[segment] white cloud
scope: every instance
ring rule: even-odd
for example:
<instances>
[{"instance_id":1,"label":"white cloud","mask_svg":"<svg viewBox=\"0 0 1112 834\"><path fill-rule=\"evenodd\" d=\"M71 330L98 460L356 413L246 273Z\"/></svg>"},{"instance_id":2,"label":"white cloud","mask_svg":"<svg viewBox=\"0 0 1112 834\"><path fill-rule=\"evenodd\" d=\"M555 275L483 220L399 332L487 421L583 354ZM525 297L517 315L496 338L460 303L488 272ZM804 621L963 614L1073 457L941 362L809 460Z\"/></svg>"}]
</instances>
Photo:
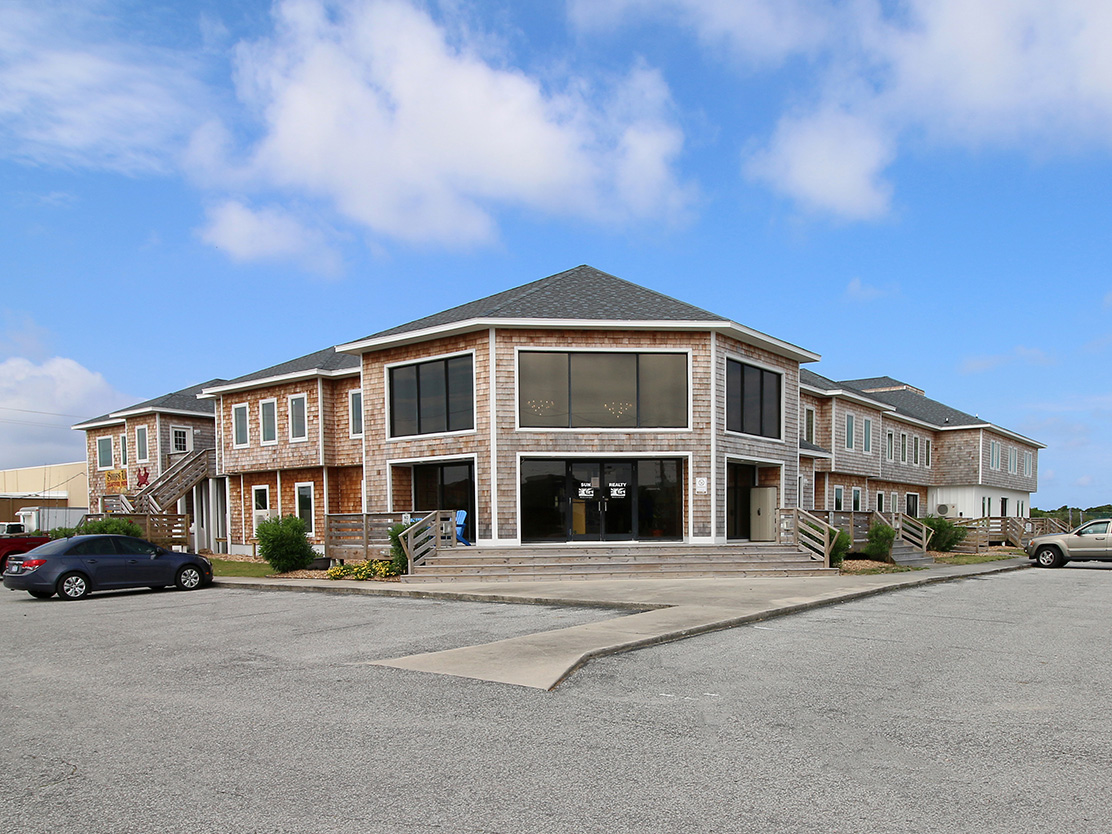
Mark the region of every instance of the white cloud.
<instances>
[{"instance_id":1,"label":"white cloud","mask_svg":"<svg viewBox=\"0 0 1112 834\"><path fill-rule=\"evenodd\" d=\"M44 358L48 353L48 347L51 337L50 331L39 325L28 313L4 309L0 315L3 325L0 331L0 357L23 356L38 360Z\"/></svg>"},{"instance_id":2,"label":"white cloud","mask_svg":"<svg viewBox=\"0 0 1112 834\"><path fill-rule=\"evenodd\" d=\"M80 419L64 415L80 415L91 418L128 404L133 400L110 386L102 375L86 368L72 359L55 357L39 363L20 356L0 361L0 443L4 456L0 466L10 468L85 459L84 433L72 431L69 427Z\"/></svg>"},{"instance_id":3,"label":"white cloud","mask_svg":"<svg viewBox=\"0 0 1112 834\"><path fill-rule=\"evenodd\" d=\"M933 148L1013 147L1038 158L1095 148L1107 152L1112 146L1112 6L1104 0L914 0L894 4L756 0L572 0L571 17L583 28L597 31L641 17L688 28L702 43L723 44L734 64L792 70L802 67L805 74L792 74L789 101L762 149L748 155L744 172L807 209L851 220L872 220L890 212L892 188L884 179L889 166L910 146ZM739 137L739 145L752 145L751 137Z\"/></svg>"},{"instance_id":4,"label":"white cloud","mask_svg":"<svg viewBox=\"0 0 1112 834\"><path fill-rule=\"evenodd\" d=\"M7 0L2 7L4 24L0 29L0 155L38 164L108 169L131 173L171 170L177 149L195 122L195 114L204 97L203 86L194 78L192 62L181 53L162 48L127 43L106 28L101 10L82 5L30 3Z\"/></svg>"},{"instance_id":5,"label":"white cloud","mask_svg":"<svg viewBox=\"0 0 1112 834\"><path fill-rule=\"evenodd\" d=\"M275 207L253 210L237 201L229 200L207 211L208 223L200 232L202 239L207 243L228 253L236 261L286 259L300 262L311 271L332 276L341 270L340 257L328 243L324 233L307 227L298 219L287 212Z\"/></svg>"},{"instance_id":6,"label":"white cloud","mask_svg":"<svg viewBox=\"0 0 1112 834\"><path fill-rule=\"evenodd\" d=\"M247 163L227 166L229 176L245 190L299 195L333 208L341 218L383 236L409 242L466 245L490 242L497 237L496 209L513 206L610 223L680 217L692 195L672 170L684 137L669 114L670 96L660 74L641 66L601 90L573 77L562 90L551 90L523 72L485 61L476 42L456 41L425 12L401 0L325 3L320 0L290 0L277 5L275 35L237 49L237 88L244 103L261 118L263 137L246 152ZM190 157L212 182L226 178L216 161L228 145L228 133L210 125L198 137Z\"/></svg>"},{"instance_id":7,"label":"white cloud","mask_svg":"<svg viewBox=\"0 0 1112 834\"><path fill-rule=\"evenodd\" d=\"M1023 346L1016 346L1011 352L1007 353L991 355L968 357L961 362L959 372L965 374L983 373L1007 365L1015 363L1044 367L1056 364L1056 360L1040 349Z\"/></svg>"},{"instance_id":8,"label":"white cloud","mask_svg":"<svg viewBox=\"0 0 1112 834\"><path fill-rule=\"evenodd\" d=\"M744 163L744 173L787 195L809 210L827 212L852 220L874 219L888 212L892 188L881 176L894 157L896 151L887 132L865 119L836 108L808 115L784 117L778 125L768 147L748 156Z\"/></svg>"},{"instance_id":9,"label":"white cloud","mask_svg":"<svg viewBox=\"0 0 1112 834\"><path fill-rule=\"evenodd\" d=\"M850 301L857 302L868 302L891 296L898 295L899 291L898 287L892 286L884 288L873 285L866 284L858 277L854 277L848 284L845 291L845 298Z\"/></svg>"}]
</instances>

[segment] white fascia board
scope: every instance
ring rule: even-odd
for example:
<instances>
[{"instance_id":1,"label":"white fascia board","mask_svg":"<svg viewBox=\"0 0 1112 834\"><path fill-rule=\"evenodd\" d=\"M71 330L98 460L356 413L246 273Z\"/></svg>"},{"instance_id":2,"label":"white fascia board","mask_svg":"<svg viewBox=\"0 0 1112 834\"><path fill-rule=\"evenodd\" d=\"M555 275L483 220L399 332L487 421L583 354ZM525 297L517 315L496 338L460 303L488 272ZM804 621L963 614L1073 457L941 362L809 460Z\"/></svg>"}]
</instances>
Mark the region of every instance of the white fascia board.
<instances>
[{"instance_id":1,"label":"white fascia board","mask_svg":"<svg viewBox=\"0 0 1112 834\"><path fill-rule=\"evenodd\" d=\"M848 400L874 409L883 412L895 412L896 408L888 404L875 400L856 392L843 389L822 389L800 382L800 389L825 398L838 398Z\"/></svg>"},{"instance_id":2,"label":"white fascia board","mask_svg":"<svg viewBox=\"0 0 1112 834\"><path fill-rule=\"evenodd\" d=\"M799 457L804 458L812 458L832 460L834 455L830 452L822 451L816 451L800 448L798 449Z\"/></svg>"},{"instance_id":3,"label":"white fascia board","mask_svg":"<svg viewBox=\"0 0 1112 834\"><path fill-rule=\"evenodd\" d=\"M113 412L112 417L123 418L158 413L211 419L215 419L214 415L210 413L193 411L182 409L175 409L155 407L148 407L146 408Z\"/></svg>"},{"instance_id":4,"label":"white fascia board","mask_svg":"<svg viewBox=\"0 0 1112 834\"><path fill-rule=\"evenodd\" d=\"M335 351L357 355L370 351L422 342L453 335L492 328L503 329L643 330L658 331L713 331L726 333L746 342L800 362L819 361L820 355L730 321L719 320L697 321L656 320L640 321L617 320L477 318L375 338L368 338L335 346Z\"/></svg>"},{"instance_id":5,"label":"white fascia board","mask_svg":"<svg viewBox=\"0 0 1112 834\"><path fill-rule=\"evenodd\" d=\"M75 424L71 426L72 430L84 431L111 426L122 425L126 422L122 419L111 419L97 420Z\"/></svg>"},{"instance_id":6,"label":"white fascia board","mask_svg":"<svg viewBox=\"0 0 1112 834\"><path fill-rule=\"evenodd\" d=\"M347 377L357 377L360 372L359 367L328 371L319 369L313 369L269 377L254 379L238 383L234 382L205 389L197 395L198 399L213 399L219 395L232 392L241 391L281 384L320 378L335 379Z\"/></svg>"}]
</instances>

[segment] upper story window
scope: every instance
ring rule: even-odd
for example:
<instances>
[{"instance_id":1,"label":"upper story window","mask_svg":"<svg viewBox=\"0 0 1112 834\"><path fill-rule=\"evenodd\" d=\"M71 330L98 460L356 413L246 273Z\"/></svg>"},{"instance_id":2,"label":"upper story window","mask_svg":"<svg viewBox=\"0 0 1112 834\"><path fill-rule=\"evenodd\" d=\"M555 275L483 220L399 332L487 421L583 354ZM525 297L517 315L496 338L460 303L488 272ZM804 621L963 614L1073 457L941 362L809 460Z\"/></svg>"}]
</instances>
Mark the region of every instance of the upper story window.
<instances>
[{"instance_id":1,"label":"upper story window","mask_svg":"<svg viewBox=\"0 0 1112 834\"><path fill-rule=\"evenodd\" d=\"M1031 477L1033 470L1033 454L1029 451L1025 451L1024 456L1024 477Z\"/></svg>"},{"instance_id":2,"label":"upper story window","mask_svg":"<svg viewBox=\"0 0 1112 834\"><path fill-rule=\"evenodd\" d=\"M773 438L781 438L781 406L782 374L732 360L727 360L727 430Z\"/></svg>"},{"instance_id":3,"label":"upper story window","mask_svg":"<svg viewBox=\"0 0 1112 834\"><path fill-rule=\"evenodd\" d=\"M233 434L233 443L234 447L246 447L249 443L248 414L248 407L246 404L234 405L232 410Z\"/></svg>"},{"instance_id":4,"label":"upper story window","mask_svg":"<svg viewBox=\"0 0 1112 834\"><path fill-rule=\"evenodd\" d=\"M1000 443L992 439L990 442L990 469L999 470L1001 465L1000 454Z\"/></svg>"},{"instance_id":5,"label":"upper story window","mask_svg":"<svg viewBox=\"0 0 1112 834\"><path fill-rule=\"evenodd\" d=\"M906 464L908 459L908 447L908 438L907 434L901 432L900 437L900 462Z\"/></svg>"},{"instance_id":6,"label":"upper story window","mask_svg":"<svg viewBox=\"0 0 1112 834\"><path fill-rule=\"evenodd\" d=\"M853 414L846 414L845 425L846 432L845 441L845 445L846 449L853 449L855 445L855 418Z\"/></svg>"},{"instance_id":7,"label":"upper story window","mask_svg":"<svg viewBox=\"0 0 1112 834\"><path fill-rule=\"evenodd\" d=\"M927 467L931 467L932 450L932 444L930 439L924 439L924 465Z\"/></svg>"},{"instance_id":8,"label":"upper story window","mask_svg":"<svg viewBox=\"0 0 1112 834\"><path fill-rule=\"evenodd\" d=\"M913 458L912 460L914 466L920 466L920 440L919 436L913 436Z\"/></svg>"},{"instance_id":9,"label":"upper story window","mask_svg":"<svg viewBox=\"0 0 1112 834\"><path fill-rule=\"evenodd\" d=\"M352 437L359 437L363 436L363 422L362 393L361 389L349 390L349 435Z\"/></svg>"},{"instance_id":10,"label":"upper story window","mask_svg":"<svg viewBox=\"0 0 1112 834\"><path fill-rule=\"evenodd\" d=\"M449 358L390 368L390 392L391 437L469 430L474 428L474 404L473 357L469 354Z\"/></svg>"},{"instance_id":11,"label":"upper story window","mask_svg":"<svg viewBox=\"0 0 1112 834\"><path fill-rule=\"evenodd\" d=\"M120 435L121 461L121 466L126 467L128 466L128 450L126 433Z\"/></svg>"},{"instance_id":12,"label":"upper story window","mask_svg":"<svg viewBox=\"0 0 1112 834\"><path fill-rule=\"evenodd\" d=\"M277 443L277 424L276 403L276 399L268 399L260 402L260 441L261 445L273 445Z\"/></svg>"},{"instance_id":13,"label":"upper story window","mask_svg":"<svg viewBox=\"0 0 1112 834\"><path fill-rule=\"evenodd\" d=\"M537 352L523 351L518 355L519 425L525 428L686 428L688 424L688 363L686 354L672 353Z\"/></svg>"},{"instance_id":14,"label":"upper story window","mask_svg":"<svg viewBox=\"0 0 1112 834\"><path fill-rule=\"evenodd\" d=\"M288 397L289 413L289 438L291 442L298 442L307 440L308 436L307 419L307 396L302 393Z\"/></svg>"},{"instance_id":15,"label":"upper story window","mask_svg":"<svg viewBox=\"0 0 1112 834\"><path fill-rule=\"evenodd\" d=\"M175 426L171 428L171 448L174 453L180 453L187 452L192 450L192 431L186 427Z\"/></svg>"},{"instance_id":16,"label":"upper story window","mask_svg":"<svg viewBox=\"0 0 1112 834\"><path fill-rule=\"evenodd\" d=\"M815 425L816 413L814 408L805 408L803 440L813 444L815 443Z\"/></svg>"},{"instance_id":17,"label":"upper story window","mask_svg":"<svg viewBox=\"0 0 1112 834\"><path fill-rule=\"evenodd\" d=\"M1008 472L1011 474L1016 474L1018 469L1018 450L1014 447L1009 447L1008 454Z\"/></svg>"},{"instance_id":18,"label":"upper story window","mask_svg":"<svg viewBox=\"0 0 1112 834\"><path fill-rule=\"evenodd\" d=\"M145 463L149 461L148 430L147 426L140 426L135 428L136 462Z\"/></svg>"},{"instance_id":19,"label":"upper story window","mask_svg":"<svg viewBox=\"0 0 1112 834\"><path fill-rule=\"evenodd\" d=\"M890 461L894 460L894 432L888 431L886 434L886 458Z\"/></svg>"},{"instance_id":20,"label":"upper story window","mask_svg":"<svg viewBox=\"0 0 1112 834\"><path fill-rule=\"evenodd\" d=\"M97 438L96 444L97 454L97 468L102 470L107 469L111 469L113 465L113 442L111 436Z\"/></svg>"},{"instance_id":21,"label":"upper story window","mask_svg":"<svg viewBox=\"0 0 1112 834\"><path fill-rule=\"evenodd\" d=\"M862 448L865 453L871 453L872 449L872 420L868 418L863 418L863 444Z\"/></svg>"}]
</instances>

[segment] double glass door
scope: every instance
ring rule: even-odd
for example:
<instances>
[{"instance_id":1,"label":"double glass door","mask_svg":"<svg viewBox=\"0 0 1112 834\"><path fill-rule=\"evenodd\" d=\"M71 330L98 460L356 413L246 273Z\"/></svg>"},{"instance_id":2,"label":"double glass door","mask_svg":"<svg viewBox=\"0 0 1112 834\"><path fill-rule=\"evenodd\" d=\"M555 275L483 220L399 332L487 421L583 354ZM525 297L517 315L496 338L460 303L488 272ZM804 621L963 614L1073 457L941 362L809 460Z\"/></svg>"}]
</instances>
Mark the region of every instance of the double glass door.
<instances>
[{"instance_id":1,"label":"double glass door","mask_svg":"<svg viewBox=\"0 0 1112 834\"><path fill-rule=\"evenodd\" d=\"M633 538L633 463L624 461L598 462L577 462L570 463L570 500L569 539L574 540L627 540Z\"/></svg>"}]
</instances>

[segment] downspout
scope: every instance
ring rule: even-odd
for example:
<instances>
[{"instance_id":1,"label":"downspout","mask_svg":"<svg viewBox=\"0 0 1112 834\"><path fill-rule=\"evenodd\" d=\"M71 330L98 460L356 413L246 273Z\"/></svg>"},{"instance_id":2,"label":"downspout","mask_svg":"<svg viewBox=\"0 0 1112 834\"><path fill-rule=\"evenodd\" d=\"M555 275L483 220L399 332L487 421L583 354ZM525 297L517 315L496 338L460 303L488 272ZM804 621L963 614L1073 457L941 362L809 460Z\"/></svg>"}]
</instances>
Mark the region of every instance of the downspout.
<instances>
[{"instance_id":1,"label":"downspout","mask_svg":"<svg viewBox=\"0 0 1112 834\"><path fill-rule=\"evenodd\" d=\"M490 327L488 338L489 343L488 372L489 376L487 385L490 428L490 489L491 535L494 542L500 538L499 520L498 477L497 409L496 370L496 328ZM515 487L515 491L521 488L519 483ZM520 541L520 529L517 535ZM476 521L476 537L477 535L477 518Z\"/></svg>"},{"instance_id":2,"label":"downspout","mask_svg":"<svg viewBox=\"0 0 1112 834\"><path fill-rule=\"evenodd\" d=\"M718 403L717 372L718 358L717 331L711 331L710 370L710 392L711 400L710 451L711 462L710 483L711 523L710 538L715 544L720 541L718 536L717 495L717 466L718 462L717 441L719 423L717 401ZM695 503L693 473L688 476L693 479L688 488L693 491L689 503L692 517L688 519L689 531L689 540L694 537L694 509Z\"/></svg>"}]
</instances>

